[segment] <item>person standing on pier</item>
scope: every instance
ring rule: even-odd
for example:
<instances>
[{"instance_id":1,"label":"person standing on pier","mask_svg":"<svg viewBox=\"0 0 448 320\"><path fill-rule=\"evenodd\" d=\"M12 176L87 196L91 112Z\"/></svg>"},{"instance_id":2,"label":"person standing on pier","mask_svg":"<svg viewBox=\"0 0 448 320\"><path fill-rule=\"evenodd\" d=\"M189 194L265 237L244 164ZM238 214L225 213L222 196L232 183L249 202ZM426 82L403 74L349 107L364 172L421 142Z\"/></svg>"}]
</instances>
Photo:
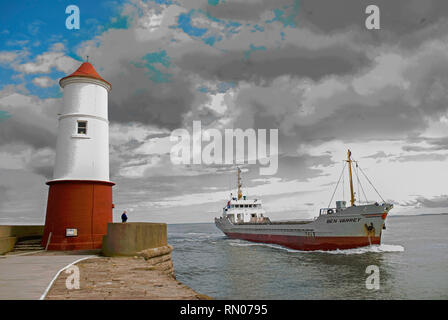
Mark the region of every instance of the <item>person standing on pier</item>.
<instances>
[{"instance_id":1,"label":"person standing on pier","mask_svg":"<svg viewBox=\"0 0 448 320\"><path fill-rule=\"evenodd\" d=\"M122 221L122 223L126 223L126 222L128 218L126 214L127 213L126 210L122 213L121 217Z\"/></svg>"}]
</instances>

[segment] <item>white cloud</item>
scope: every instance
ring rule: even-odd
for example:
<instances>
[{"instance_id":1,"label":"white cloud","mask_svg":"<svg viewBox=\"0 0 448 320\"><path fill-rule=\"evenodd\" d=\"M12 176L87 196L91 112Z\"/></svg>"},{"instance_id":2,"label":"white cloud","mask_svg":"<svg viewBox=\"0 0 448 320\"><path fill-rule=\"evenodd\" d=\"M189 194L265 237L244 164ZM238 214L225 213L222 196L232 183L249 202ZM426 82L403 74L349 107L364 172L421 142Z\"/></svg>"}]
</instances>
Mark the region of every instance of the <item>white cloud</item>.
<instances>
[{"instance_id":1,"label":"white cloud","mask_svg":"<svg viewBox=\"0 0 448 320\"><path fill-rule=\"evenodd\" d=\"M66 73L73 72L79 66L79 62L74 59L70 57L65 55L65 46L61 43L55 43L49 51L41 54L36 57L34 62L28 62L21 64L16 65L15 69L26 74L43 73L50 73L53 67L57 70Z\"/></svg>"},{"instance_id":2,"label":"white cloud","mask_svg":"<svg viewBox=\"0 0 448 320\"><path fill-rule=\"evenodd\" d=\"M54 85L58 82L48 77L37 77L32 80L32 81L35 85L42 88L46 88Z\"/></svg>"},{"instance_id":3,"label":"white cloud","mask_svg":"<svg viewBox=\"0 0 448 320\"><path fill-rule=\"evenodd\" d=\"M18 56L17 52L11 51L1 51L0 54L0 63L10 63L14 61Z\"/></svg>"}]
</instances>

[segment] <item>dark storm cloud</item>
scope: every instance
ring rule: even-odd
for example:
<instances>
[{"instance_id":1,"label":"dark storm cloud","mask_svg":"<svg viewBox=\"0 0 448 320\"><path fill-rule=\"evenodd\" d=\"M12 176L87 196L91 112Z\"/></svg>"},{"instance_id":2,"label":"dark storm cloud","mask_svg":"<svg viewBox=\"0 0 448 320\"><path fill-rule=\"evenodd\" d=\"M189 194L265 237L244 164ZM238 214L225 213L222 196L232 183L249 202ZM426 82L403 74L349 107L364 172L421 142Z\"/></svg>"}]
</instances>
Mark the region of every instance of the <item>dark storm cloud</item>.
<instances>
[{"instance_id":1,"label":"dark storm cloud","mask_svg":"<svg viewBox=\"0 0 448 320\"><path fill-rule=\"evenodd\" d=\"M143 179L136 179L117 176L114 180L117 184L118 188L114 189L117 201L128 204L137 203L142 201L153 202L165 201L166 198L184 196L192 194L204 194L204 198L207 198L207 193L224 192L231 192L235 193L237 186L237 172L236 165L226 166L222 166L221 170L206 172L207 168L212 168L216 166L196 165L191 165L191 169L203 170L203 174L184 176L153 176ZM280 178L284 181L296 180L303 181L322 175L323 173L322 167L329 166L333 164L330 156L324 154L319 156L301 155L295 155L281 156L279 159L279 171L275 178ZM243 170L242 177L243 188L250 188L264 185L267 182L260 178L259 171L260 164L251 165L244 164L240 166ZM265 178L270 179L267 175Z\"/></svg>"},{"instance_id":2,"label":"dark storm cloud","mask_svg":"<svg viewBox=\"0 0 448 320\"><path fill-rule=\"evenodd\" d=\"M433 145L436 150L448 150L448 137L443 137L441 138L433 138L425 140L430 144Z\"/></svg>"},{"instance_id":3,"label":"dark storm cloud","mask_svg":"<svg viewBox=\"0 0 448 320\"><path fill-rule=\"evenodd\" d=\"M430 146L426 146L406 145L402 147L403 151L410 152L421 152L436 151L440 151L444 150L448 151L448 138L426 138L422 137L417 140L421 142L426 142Z\"/></svg>"},{"instance_id":4,"label":"dark storm cloud","mask_svg":"<svg viewBox=\"0 0 448 320\"><path fill-rule=\"evenodd\" d=\"M416 72L417 75L415 81L415 85L412 87L413 93L420 101L420 108L425 111L425 114L430 115L434 118L438 118L446 113L448 107L447 103L448 99L448 66L444 65L439 65L438 62L448 62L446 52L442 59L433 59L436 61L426 61L426 66L416 66L416 68L411 70L411 72Z\"/></svg>"},{"instance_id":5,"label":"dark storm cloud","mask_svg":"<svg viewBox=\"0 0 448 320\"><path fill-rule=\"evenodd\" d=\"M215 17L223 19L228 19L242 21L258 21L261 17L264 12L285 6L293 5L295 0L278 0L274 1L270 0L261 0L256 2L252 1L227 1L220 4L216 6L212 6L208 5L204 6L205 10L210 14Z\"/></svg>"},{"instance_id":6,"label":"dark storm cloud","mask_svg":"<svg viewBox=\"0 0 448 320\"><path fill-rule=\"evenodd\" d=\"M277 112L268 112L273 106L271 101L265 97L264 101L254 96L250 98L244 98L245 111L252 115L257 128L262 127L268 123L273 123L280 129L293 123L292 128L286 132L286 141L288 135L300 138L300 142L316 142L336 140L353 141L362 141L376 139L404 139L421 134L429 125L429 120L437 120L448 111L448 67L447 58L436 49L434 52L429 51L412 60L413 66L405 72L406 79L410 84L408 88L401 88L395 84L375 90L375 95L362 95L350 88L339 92L319 101L314 105L315 111L311 121L306 121L306 116L302 117L299 113L302 98L298 94L295 106L280 108L281 104L276 105ZM448 144L445 139L427 141L435 147L445 148Z\"/></svg>"},{"instance_id":7,"label":"dark storm cloud","mask_svg":"<svg viewBox=\"0 0 448 320\"><path fill-rule=\"evenodd\" d=\"M139 141L133 138L131 138L131 139L124 143L120 144L116 146L117 151L123 152L130 151L139 147L144 144L144 141ZM151 139L148 137L149 135L145 138L147 139Z\"/></svg>"},{"instance_id":8,"label":"dark storm cloud","mask_svg":"<svg viewBox=\"0 0 448 320\"><path fill-rule=\"evenodd\" d=\"M48 165L34 166L33 165L30 169L35 173L44 177L49 180L52 179L53 175L53 171L54 165L53 163L48 163Z\"/></svg>"},{"instance_id":9,"label":"dark storm cloud","mask_svg":"<svg viewBox=\"0 0 448 320\"><path fill-rule=\"evenodd\" d=\"M338 1L316 0L300 0L300 7L301 9L296 20L300 26L307 26L316 28L325 32L335 32L348 29L354 26L364 29L365 21L366 17L365 10L368 5L377 5L380 9L381 30L377 33L381 38L381 33L385 31L393 36L394 40L398 37L412 33L440 20L448 15L448 3L443 0L396 0L392 1L388 0L348 0Z\"/></svg>"},{"instance_id":10,"label":"dark storm cloud","mask_svg":"<svg viewBox=\"0 0 448 320\"><path fill-rule=\"evenodd\" d=\"M317 156L309 155L288 155L280 156L279 159L278 172L275 176L287 180L293 180L297 179L301 181L305 181L309 179L314 178L323 174L323 170L316 167L328 167L333 165L337 162L331 161L331 156L327 154Z\"/></svg>"},{"instance_id":11,"label":"dark storm cloud","mask_svg":"<svg viewBox=\"0 0 448 320\"><path fill-rule=\"evenodd\" d=\"M375 159L384 158L388 158L394 155L388 154L387 154L383 151L379 151L374 154L368 156L362 157L365 158L370 158Z\"/></svg>"},{"instance_id":12,"label":"dark storm cloud","mask_svg":"<svg viewBox=\"0 0 448 320\"><path fill-rule=\"evenodd\" d=\"M125 71L110 80L114 87L110 94L109 107L109 116L111 121L120 123L135 122L154 125L163 128L174 129L181 126L184 114L193 108L196 97L196 93L193 87L194 84L186 77L182 77L174 75L168 82L159 82L153 81L147 73L146 68L138 68L131 64L122 63L122 66Z\"/></svg>"},{"instance_id":13,"label":"dark storm cloud","mask_svg":"<svg viewBox=\"0 0 448 320\"><path fill-rule=\"evenodd\" d=\"M0 186L0 208L1 208L5 205L9 198L8 193L9 192L9 188L5 186L1 185Z\"/></svg>"},{"instance_id":14,"label":"dark storm cloud","mask_svg":"<svg viewBox=\"0 0 448 320\"><path fill-rule=\"evenodd\" d=\"M156 156L149 156L151 155L136 152L134 148L124 147L124 149L120 143L116 145L111 145L110 170L112 179L115 179L120 176L120 170L124 168L145 165L151 163L151 158Z\"/></svg>"},{"instance_id":15,"label":"dark storm cloud","mask_svg":"<svg viewBox=\"0 0 448 320\"><path fill-rule=\"evenodd\" d=\"M231 175L207 174L196 176L184 176L180 178L177 176L151 176L150 178L140 179L127 178L119 176L114 180L119 188L113 192L119 197L118 200L122 199L122 202L129 203L139 203L143 201L148 202L159 202L166 198L198 193L204 192L204 188L209 186L208 180L217 190L229 190ZM233 188L236 184L232 184Z\"/></svg>"},{"instance_id":16,"label":"dark storm cloud","mask_svg":"<svg viewBox=\"0 0 448 320\"><path fill-rule=\"evenodd\" d=\"M438 161L445 161L448 157L448 155L435 154L431 154L425 153L426 154L408 155L403 155L396 159L393 160L395 161L404 162L415 161L419 162Z\"/></svg>"},{"instance_id":17,"label":"dark storm cloud","mask_svg":"<svg viewBox=\"0 0 448 320\"><path fill-rule=\"evenodd\" d=\"M430 145L429 147L425 147L409 145L403 147L404 152L405 151L431 151L444 150L448 150L448 137L432 138L425 137L419 136L412 136L414 137L409 137L406 141L411 144L420 143L424 142Z\"/></svg>"},{"instance_id":18,"label":"dark storm cloud","mask_svg":"<svg viewBox=\"0 0 448 320\"><path fill-rule=\"evenodd\" d=\"M26 159L26 169L40 176L44 177L48 180L52 179L53 175L54 164L55 156L54 150L51 148L46 148L42 149L32 149L30 157ZM28 145L23 148L30 148Z\"/></svg>"},{"instance_id":19,"label":"dark storm cloud","mask_svg":"<svg viewBox=\"0 0 448 320\"><path fill-rule=\"evenodd\" d=\"M419 197L418 196L415 200L403 203L400 203L401 206L424 207L425 208L448 208L448 195L442 195L431 198Z\"/></svg>"},{"instance_id":20,"label":"dark storm cloud","mask_svg":"<svg viewBox=\"0 0 448 320\"><path fill-rule=\"evenodd\" d=\"M280 76L287 75L310 78L316 80L328 75L343 75L353 73L368 65L369 61L364 53L355 51L345 46L339 45L333 45L329 47L317 50L311 50L303 47L289 46L282 48L269 49L252 52L249 59L244 59L244 52L233 51L216 54L201 52L188 53L183 56L178 63L181 68L195 72L206 79L234 82L243 81L255 82L268 81Z\"/></svg>"},{"instance_id":21,"label":"dark storm cloud","mask_svg":"<svg viewBox=\"0 0 448 320\"><path fill-rule=\"evenodd\" d=\"M384 104L372 106L359 104L347 105L343 106L330 115L323 118L315 123L308 125L297 125L295 128L298 136L304 141L320 140L325 141L335 140L358 141L377 139L387 139L405 137L413 132L419 132L426 127L424 121L422 121L422 114L419 109L409 107L406 102L397 100L384 101Z\"/></svg>"},{"instance_id":22,"label":"dark storm cloud","mask_svg":"<svg viewBox=\"0 0 448 320\"><path fill-rule=\"evenodd\" d=\"M220 119L222 115L215 111L207 107L198 110L192 115L191 119L186 118L187 124L189 120L192 121L197 121L197 120L201 121L201 125L204 127L208 126L214 122Z\"/></svg>"},{"instance_id":23,"label":"dark storm cloud","mask_svg":"<svg viewBox=\"0 0 448 320\"><path fill-rule=\"evenodd\" d=\"M153 134L150 134L145 137L145 140L149 140L155 138L162 138L170 136L170 134L164 133L157 133Z\"/></svg>"},{"instance_id":24,"label":"dark storm cloud","mask_svg":"<svg viewBox=\"0 0 448 320\"><path fill-rule=\"evenodd\" d=\"M51 127L47 129L32 123L25 123L15 119L16 118L12 117L11 118L1 122L0 127L0 145L11 143L23 143L31 146L38 149L47 147L54 148L56 143L56 136Z\"/></svg>"},{"instance_id":25,"label":"dark storm cloud","mask_svg":"<svg viewBox=\"0 0 448 320\"><path fill-rule=\"evenodd\" d=\"M431 147L429 148L427 147L415 146L407 145L402 147L402 150L408 152L419 152L431 150L435 150Z\"/></svg>"},{"instance_id":26,"label":"dark storm cloud","mask_svg":"<svg viewBox=\"0 0 448 320\"><path fill-rule=\"evenodd\" d=\"M274 177L279 178L285 181L293 180L304 181L323 175L322 167L328 167L337 163L331 160L331 156L327 154L317 155L317 156L305 154L300 155L288 154L278 156L278 170ZM258 163L254 165L246 165L242 167L249 168L249 172L244 175L250 180L260 178L259 171L261 167L266 167ZM266 176L267 179L270 176Z\"/></svg>"},{"instance_id":27,"label":"dark storm cloud","mask_svg":"<svg viewBox=\"0 0 448 320\"><path fill-rule=\"evenodd\" d=\"M438 25L445 22L448 12L448 2L443 0L393 0L341 0L337 1L319 0L293 0L275 1L262 0L254 2L230 1L214 6L206 6L207 13L219 18L239 20L243 22L259 22L264 15L276 9L284 11L284 16L288 16L292 23L298 28L305 28L313 30L319 33L335 33L356 30L360 32L359 42L378 43L384 42L393 43L398 42L406 46L415 46L432 37L436 33L445 34ZM368 5L377 5L380 9L381 30L373 32L365 29L365 20L367 16L365 10ZM297 11L292 10L296 5Z\"/></svg>"}]
</instances>

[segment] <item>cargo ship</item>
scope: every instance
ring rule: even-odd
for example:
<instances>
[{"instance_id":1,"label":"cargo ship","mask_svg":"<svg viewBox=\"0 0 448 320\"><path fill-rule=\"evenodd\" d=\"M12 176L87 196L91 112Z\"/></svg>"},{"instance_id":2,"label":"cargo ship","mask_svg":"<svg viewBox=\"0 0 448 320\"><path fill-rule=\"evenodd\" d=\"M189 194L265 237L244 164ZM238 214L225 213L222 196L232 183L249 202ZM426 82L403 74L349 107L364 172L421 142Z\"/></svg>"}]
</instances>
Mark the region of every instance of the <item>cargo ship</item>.
<instances>
[{"instance_id":1,"label":"cargo ship","mask_svg":"<svg viewBox=\"0 0 448 320\"><path fill-rule=\"evenodd\" d=\"M350 150L348 150L348 156L332 197L329 204L331 204L346 166L348 165L350 190L350 206L344 201L336 201L335 207L321 208L317 217L312 220L272 221L267 217L262 205L262 201L258 199L249 199L242 194L241 171L238 167L238 187L237 196L231 195L219 218L215 218L215 224L222 232L230 238L239 239L256 242L275 244L293 249L306 251L315 250L326 250L348 249L380 244L388 213L393 208L393 204L385 202L377 192L383 201L381 204L377 202L360 204L356 202L353 184L352 167L354 162L358 170L358 163L352 159ZM370 185L370 180L365 176ZM373 184L373 189L377 191Z\"/></svg>"}]
</instances>

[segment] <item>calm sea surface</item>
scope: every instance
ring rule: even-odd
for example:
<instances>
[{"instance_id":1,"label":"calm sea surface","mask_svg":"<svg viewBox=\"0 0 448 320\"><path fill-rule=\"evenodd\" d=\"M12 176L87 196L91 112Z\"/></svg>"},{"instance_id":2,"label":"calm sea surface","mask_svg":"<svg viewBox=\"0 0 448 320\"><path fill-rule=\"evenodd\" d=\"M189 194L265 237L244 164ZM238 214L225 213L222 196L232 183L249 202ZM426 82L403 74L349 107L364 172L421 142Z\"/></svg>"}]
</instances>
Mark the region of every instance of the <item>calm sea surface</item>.
<instances>
[{"instance_id":1,"label":"calm sea surface","mask_svg":"<svg viewBox=\"0 0 448 320\"><path fill-rule=\"evenodd\" d=\"M174 246L173 259L177 278L197 291L217 299L448 299L448 215L427 215L408 217L388 217L386 224L387 228L383 233L383 245L332 252L307 252L292 250L274 245L254 243L226 238L213 224L186 224L168 225L168 242ZM380 274L380 288L376 290L366 290L366 268L370 265L378 266Z\"/></svg>"}]
</instances>

